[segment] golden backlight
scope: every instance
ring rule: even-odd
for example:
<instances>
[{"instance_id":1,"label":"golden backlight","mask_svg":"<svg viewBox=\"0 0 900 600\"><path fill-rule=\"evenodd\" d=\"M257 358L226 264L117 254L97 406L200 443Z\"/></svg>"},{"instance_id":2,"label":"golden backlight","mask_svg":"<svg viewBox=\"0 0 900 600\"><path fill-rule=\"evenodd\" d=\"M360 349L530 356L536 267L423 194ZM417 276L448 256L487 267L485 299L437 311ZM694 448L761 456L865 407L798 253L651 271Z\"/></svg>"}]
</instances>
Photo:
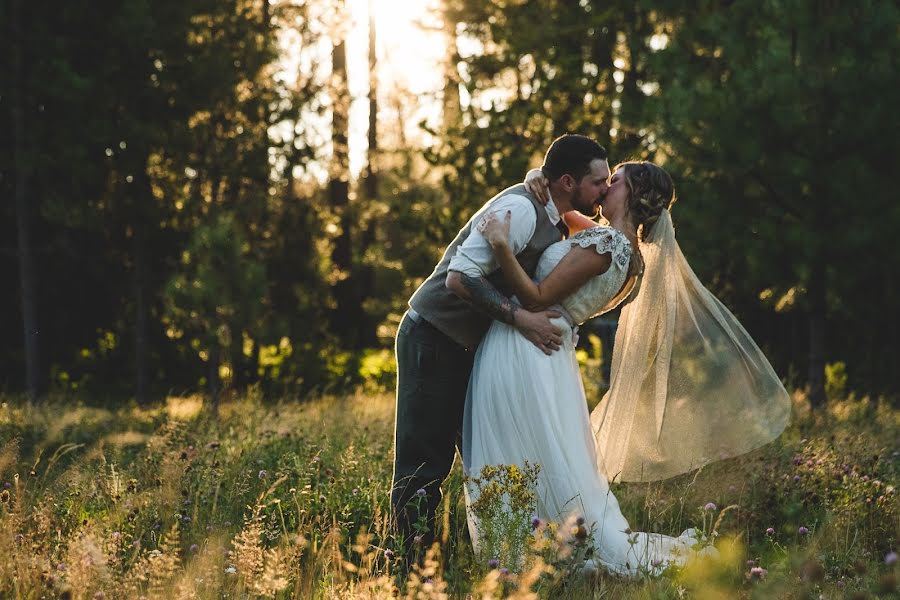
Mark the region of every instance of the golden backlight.
<instances>
[{"instance_id":1,"label":"golden backlight","mask_svg":"<svg viewBox=\"0 0 900 600\"><path fill-rule=\"evenodd\" d=\"M347 41L348 61L348 75L353 102L351 110L351 171L357 173L364 163L368 117L368 32L370 8L374 9L379 107L379 136L387 136L382 145L392 145L390 138L402 124L407 143L423 139L418 124L423 118L433 120L439 118L440 104L438 95L442 90L444 78L443 66L447 47L447 39L440 23L440 0L346 0L352 22Z\"/></svg>"}]
</instances>

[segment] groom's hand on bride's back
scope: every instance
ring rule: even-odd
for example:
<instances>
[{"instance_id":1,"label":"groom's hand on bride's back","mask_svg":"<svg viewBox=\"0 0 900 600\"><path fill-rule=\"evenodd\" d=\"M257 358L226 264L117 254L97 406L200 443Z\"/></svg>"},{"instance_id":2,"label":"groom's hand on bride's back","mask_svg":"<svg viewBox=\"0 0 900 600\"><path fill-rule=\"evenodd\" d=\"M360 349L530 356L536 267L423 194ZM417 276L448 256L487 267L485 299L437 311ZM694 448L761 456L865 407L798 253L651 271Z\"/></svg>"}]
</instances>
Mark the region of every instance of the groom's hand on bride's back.
<instances>
[{"instance_id":1,"label":"groom's hand on bride's back","mask_svg":"<svg viewBox=\"0 0 900 600\"><path fill-rule=\"evenodd\" d=\"M562 343L562 330L551 322L550 319L560 317L560 313L554 310L546 310L538 312L531 312L520 308L515 313L515 326L520 333L548 356L560 348Z\"/></svg>"}]
</instances>

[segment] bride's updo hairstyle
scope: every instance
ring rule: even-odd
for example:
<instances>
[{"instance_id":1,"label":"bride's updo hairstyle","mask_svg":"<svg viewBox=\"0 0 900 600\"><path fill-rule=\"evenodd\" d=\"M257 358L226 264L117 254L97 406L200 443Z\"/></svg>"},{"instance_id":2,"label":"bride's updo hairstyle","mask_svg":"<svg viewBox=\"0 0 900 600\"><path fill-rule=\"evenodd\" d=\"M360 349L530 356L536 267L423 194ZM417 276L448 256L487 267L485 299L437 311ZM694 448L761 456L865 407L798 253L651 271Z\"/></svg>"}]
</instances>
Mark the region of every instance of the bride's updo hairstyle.
<instances>
[{"instance_id":1,"label":"bride's updo hairstyle","mask_svg":"<svg viewBox=\"0 0 900 600\"><path fill-rule=\"evenodd\" d=\"M639 238L646 239L662 212L669 209L676 199L673 181L666 171L653 163L644 161L623 162L616 166L616 171L621 170L630 193L628 205L629 212L638 228Z\"/></svg>"}]
</instances>

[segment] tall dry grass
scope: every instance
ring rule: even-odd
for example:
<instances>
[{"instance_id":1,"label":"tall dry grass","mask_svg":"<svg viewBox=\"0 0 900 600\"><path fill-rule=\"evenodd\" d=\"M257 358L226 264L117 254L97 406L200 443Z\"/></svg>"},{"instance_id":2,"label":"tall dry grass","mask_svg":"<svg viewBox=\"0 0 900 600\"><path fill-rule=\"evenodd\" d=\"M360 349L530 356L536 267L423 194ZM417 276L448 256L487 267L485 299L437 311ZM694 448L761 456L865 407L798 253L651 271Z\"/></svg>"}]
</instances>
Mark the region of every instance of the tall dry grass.
<instances>
[{"instance_id":1,"label":"tall dry grass","mask_svg":"<svg viewBox=\"0 0 900 600\"><path fill-rule=\"evenodd\" d=\"M815 598L874 597L896 594L898 571L896 556L900 518L896 488L900 469L900 415L887 402L852 398L832 403L826 413L812 416L798 398L796 420L780 440L759 451L668 482L613 486L634 529L678 533L688 527L700 527L715 539L723 560L695 563L661 577L633 580L574 574L550 551L521 573L502 571L473 555L466 532L461 473L453 471L436 533L443 544L429 551L426 562L405 575L388 524L393 404L391 396L362 394L297 401L266 402L252 393L223 404L218 419L205 412L200 398L170 398L165 404L148 409L131 406L109 409L58 400L36 406L5 397L0 410L0 598L453 598Z\"/></svg>"}]
</instances>

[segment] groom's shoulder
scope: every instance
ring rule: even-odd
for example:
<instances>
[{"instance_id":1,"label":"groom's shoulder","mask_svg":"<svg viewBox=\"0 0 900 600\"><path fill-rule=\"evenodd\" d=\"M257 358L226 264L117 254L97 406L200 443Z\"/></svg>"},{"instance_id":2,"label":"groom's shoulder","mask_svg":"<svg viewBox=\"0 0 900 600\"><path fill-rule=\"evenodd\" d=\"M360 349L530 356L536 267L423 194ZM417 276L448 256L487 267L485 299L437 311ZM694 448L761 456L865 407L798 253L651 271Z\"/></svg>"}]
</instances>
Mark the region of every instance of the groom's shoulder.
<instances>
[{"instance_id":1,"label":"groom's shoulder","mask_svg":"<svg viewBox=\"0 0 900 600\"><path fill-rule=\"evenodd\" d=\"M523 183L518 183L507 188L501 191L487 202L490 203L508 196L521 196L533 204L536 200Z\"/></svg>"}]
</instances>

